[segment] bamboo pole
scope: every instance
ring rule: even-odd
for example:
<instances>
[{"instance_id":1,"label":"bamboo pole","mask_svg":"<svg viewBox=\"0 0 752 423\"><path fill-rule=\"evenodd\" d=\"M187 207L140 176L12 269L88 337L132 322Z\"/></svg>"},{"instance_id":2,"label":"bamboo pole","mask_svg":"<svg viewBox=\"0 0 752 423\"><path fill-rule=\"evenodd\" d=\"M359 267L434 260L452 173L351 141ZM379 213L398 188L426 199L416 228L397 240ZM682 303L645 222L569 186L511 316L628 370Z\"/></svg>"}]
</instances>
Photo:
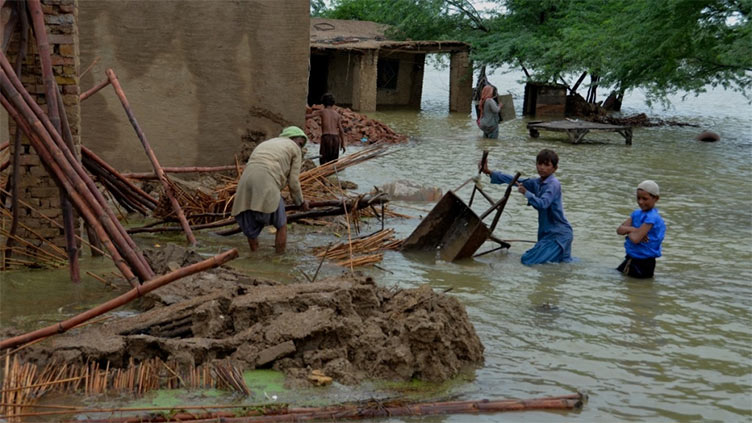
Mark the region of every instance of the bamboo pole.
<instances>
[{"instance_id":1,"label":"bamboo pole","mask_svg":"<svg viewBox=\"0 0 752 423\"><path fill-rule=\"evenodd\" d=\"M0 341L0 349L10 348L40 338L63 332L90 319L117 308L162 286L189 275L219 266L237 257L238 253L236 249L232 249L206 260L190 265L156 278L125 293L101 305L57 324L22 335Z\"/></svg>"},{"instance_id":2,"label":"bamboo pole","mask_svg":"<svg viewBox=\"0 0 752 423\"><path fill-rule=\"evenodd\" d=\"M83 93L79 96L79 100L82 102L86 99L95 94L102 89L110 84L109 78L99 83L89 90Z\"/></svg>"},{"instance_id":3,"label":"bamboo pole","mask_svg":"<svg viewBox=\"0 0 752 423\"><path fill-rule=\"evenodd\" d=\"M40 0L27 0L37 45L38 52L40 59L49 119L59 134L63 134L61 114L65 112L59 108L57 87L52 68L50 49L44 21L44 15ZM70 269L71 280L75 283L80 283L80 270L78 260L78 248L74 237L75 227L75 219L70 201L64 190L60 188L60 197L66 246ZM73 148L72 143L69 148Z\"/></svg>"},{"instance_id":4,"label":"bamboo pole","mask_svg":"<svg viewBox=\"0 0 752 423\"><path fill-rule=\"evenodd\" d=\"M17 230L19 218L18 195L18 184L20 168L21 131L18 125L14 137L14 147L12 160L13 166L11 172L11 185L10 189L12 197L11 202L12 217L11 226L5 248L9 251L4 252L2 266L4 269L6 265L6 261L10 256L10 249L12 248ZM23 61L25 60L28 40L28 33L29 27L26 13L19 13L20 17L21 28L19 52L16 61L15 68L18 75L21 75ZM23 4L18 2L17 10L23 10Z\"/></svg>"},{"instance_id":5,"label":"bamboo pole","mask_svg":"<svg viewBox=\"0 0 752 423\"><path fill-rule=\"evenodd\" d=\"M83 192L79 193L66 178L64 173L57 162L53 159L51 154L46 148L38 136L29 126L28 122L23 118L19 114L15 108L4 95L0 95L0 100L10 116L17 122L19 127L24 131L50 173L56 177L57 182L65 187L77 207L79 211L95 230L112 256L113 261L126 279L133 284L136 278L132 271L126 264L118 250L107 235L102 225L98 219L94 217L94 213L90 210L88 205L82 197L87 193ZM8 83L5 73L0 69L0 84Z\"/></svg>"},{"instance_id":6,"label":"bamboo pole","mask_svg":"<svg viewBox=\"0 0 752 423\"><path fill-rule=\"evenodd\" d=\"M46 141L51 137L52 141L49 145L58 147L61 153L69 162L75 172L89 189L96 201L92 203L97 211L100 207L113 222L108 222L104 219L104 227L110 231L112 238L116 241L118 246L126 246L135 251L135 258L137 262L134 268L143 270L143 280L151 279L154 275L140 252L131 238L127 236L124 229L108 206L106 201L73 153L67 147L47 116L31 97L10 67L5 56L0 54L0 65L5 71L13 86L18 91L25 102L21 107L23 112L29 106L33 112L31 114L41 121L42 128L46 129L47 133L40 133L40 137ZM126 247L123 251L127 259L132 256ZM31 122L36 126L36 119L31 118Z\"/></svg>"},{"instance_id":7,"label":"bamboo pole","mask_svg":"<svg viewBox=\"0 0 752 423\"><path fill-rule=\"evenodd\" d=\"M56 132L49 119L24 88L21 82L9 67L5 54L0 54L0 66L4 70L5 78L9 80L9 87L6 83L6 90L9 94L9 99L13 101L23 114L29 121L30 127L36 128L41 139L50 146L52 157L60 160L60 166L65 169L72 167L66 174L70 177L73 185L82 191L83 198L89 200L94 210L104 211L105 216L101 216L102 224L118 248L142 280L147 280L155 276L138 248L109 208L106 201L73 153L67 148L59 133Z\"/></svg>"},{"instance_id":8,"label":"bamboo pole","mask_svg":"<svg viewBox=\"0 0 752 423\"><path fill-rule=\"evenodd\" d=\"M318 407L291 407L277 404L257 406L234 414L229 412L213 411L198 413L179 412L168 415L163 413L132 417L91 419L86 422L129 423L170 422L215 423L221 421L241 423L293 422L316 421L337 421L406 416L416 416L493 413L515 411L558 410L571 410L581 408L586 398L585 394L578 394L528 399L477 400L415 403L393 402L385 403L374 401L356 404ZM150 407L126 409L120 408L98 409L85 408L69 409L59 408L53 411L33 413L22 413L20 406L16 417L32 417L87 413L111 413L125 411L219 410L233 407L222 405L208 406L177 406L161 408Z\"/></svg>"},{"instance_id":9,"label":"bamboo pole","mask_svg":"<svg viewBox=\"0 0 752 423\"><path fill-rule=\"evenodd\" d=\"M40 156L47 167L51 174L56 176L58 183L63 185L75 201L80 211L92 225L97 226L101 229L103 235L106 237L104 230L98 219L95 218L93 213L84 199L88 193L85 189L77 189L73 187L66 177L66 174L61 167L67 163L63 159L55 160L53 155L41 140L38 134L29 127L28 121L21 117L15 107L10 104L4 96L2 96L3 105L5 106L9 113L26 133L35 149ZM105 244L109 249L115 263L129 280L133 280L135 277L128 267L123 263L117 249L108 238ZM0 82L7 93L7 76L4 72L0 70ZM13 92L15 103L19 104L18 92ZM30 111L26 110L27 116Z\"/></svg>"},{"instance_id":10,"label":"bamboo pole","mask_svg":"<svg viewBox=\"0 0 752 423\"><path fill-rule=\"evenodd\" d=\"M115 73L112 69L107 69L106 73L123 107L143 146L147 156L151 162L155 172L159 177L165 191L185 233L190 245L195 245L196 241L182 209L176 199L174 195L173 189L159 163L144 133L137 122L128 101Z\"/></svg>"},{"instance_id":11,"label":"bamboo pole","mask_svg":"<svg viewBox=\"0 0 752 423\"><path fill-rule=\"evenodd\" d=\"M223 166L201 167L163 167L162 170L166 173L174 173L178 174L185 173L206 173L219 172L231 170L237 171L236 165L225 165ZM157 175L153 173L138 173L133 172L129 173L123 173L122 176L131 179L158 179Z\"/></svg>"}]
</instances>

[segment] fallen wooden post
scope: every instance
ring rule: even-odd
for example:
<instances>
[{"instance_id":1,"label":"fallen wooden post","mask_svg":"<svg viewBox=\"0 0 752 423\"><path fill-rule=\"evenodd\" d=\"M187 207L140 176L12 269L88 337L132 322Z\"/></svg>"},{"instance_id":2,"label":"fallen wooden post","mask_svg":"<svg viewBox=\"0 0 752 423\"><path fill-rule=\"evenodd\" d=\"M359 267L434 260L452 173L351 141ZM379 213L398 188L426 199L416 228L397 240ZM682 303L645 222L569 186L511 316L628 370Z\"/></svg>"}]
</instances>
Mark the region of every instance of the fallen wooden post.
<instances>
[{"instance_id":1,"label":"fallen wooden post","mask_svg":"<svg viewBox=\"0 0 752 423\"><path fill-rule=\"evenodd\" d=\"M189 275L219 266L237 257L238 253L237 249L232 249L206 260L179 269L151 280L107 302L85 312L61 322L26 334L17 336L0 341L0 350L13 347L45 337L63 332L90 319L110 311L162 286Z\"/></svg>"},{"instance_id":2,"label":"fallen wooden post","mask_svg":"<svg viewBox=\"0 0 752 423\"><path fill-rule=\"evenodd\" d=\"M79 420L84 422L131 423L184 422L205 423L222 421L246 423L292 422L315 421L337 421L369 419L386 417L464 414L479 414L516 411L557 410L569 410L580 409L588 397L581 393L567 395L527 399L478 400L414 403L406 403L402 401L381 402L377 401L344 405L316 407L290 407L278 404L260 405L246 408L237 414L227 411L204 411L211 408L222 409L229 408L224 405L213 407L211 405L203 406L203 412L187 412L198 407L189 407L176 406L160 409L166 411L184 410L176 413L152 413L148 415L117 418L108 418ZM50 415L74 414L104 412L127 411L136 409L91 409L73 407L69 410L60 410L43 413ZM42 415L41 413L24 413L15 416L27 416ZM158 411L154 407L143 411Z\"/></svg>"},{"instance_id":3,"label":"fallen wooden post","mask_svg":"<svg viewBox=\"0 0 752 423\"><path fill-rule=\"evenodd\" d=\"M155 172L159 177L159 179L172 206L173 210L176 214L185 233L190 245L195 245L196 241L189 224L173 192L173 188L167 178L163 170L144 133L137 122L123 90L119 83L116 75L112 69L107 69L106 73L124 109L142 144L147 155L151 162Z\"/></svg>"}]
</instances>

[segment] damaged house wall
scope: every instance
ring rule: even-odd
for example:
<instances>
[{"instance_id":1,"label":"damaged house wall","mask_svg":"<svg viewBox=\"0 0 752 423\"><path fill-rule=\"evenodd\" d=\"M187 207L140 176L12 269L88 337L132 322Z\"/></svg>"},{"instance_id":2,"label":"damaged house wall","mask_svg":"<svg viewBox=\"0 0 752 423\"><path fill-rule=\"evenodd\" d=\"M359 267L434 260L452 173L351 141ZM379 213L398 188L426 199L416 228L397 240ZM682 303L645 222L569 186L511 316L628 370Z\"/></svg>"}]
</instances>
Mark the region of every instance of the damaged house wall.
<instances>
[{"instance_id":1,"label":"damaged house wall","mask_svg":"<svg viewBox=\"0 0 752 423\"><path fill-rule=\"evenodd\" d=\"M232 164L244 141L259 141L277 135L283 126L294 125L303 126L308 79L309 47L309 2L305 0L181 1L155 1L133 0L116 1L79 0L80 49L82 68L97 62L81 80L82 89L86 90L105 78L105 70L111 67L115 70L138 120L161 163L166 166L215 165ZM106 88L82 103L82 143L121 170L148 171L152 168L112 88Z\"/></svg>"}]
</instances>

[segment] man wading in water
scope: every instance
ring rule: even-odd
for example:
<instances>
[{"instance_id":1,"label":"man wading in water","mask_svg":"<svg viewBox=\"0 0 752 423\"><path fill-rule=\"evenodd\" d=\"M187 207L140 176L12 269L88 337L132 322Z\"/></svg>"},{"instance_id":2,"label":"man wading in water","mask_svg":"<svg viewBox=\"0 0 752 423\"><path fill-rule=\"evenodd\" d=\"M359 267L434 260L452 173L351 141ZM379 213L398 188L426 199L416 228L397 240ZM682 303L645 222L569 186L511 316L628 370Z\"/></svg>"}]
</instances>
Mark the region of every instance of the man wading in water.
<instances>
[{"instance_id":1,"label":"man wading in water","mask_svg":"<svg viewBox=\"0 0 752 423\"><path fill-rule=\"evenodd\" d=\"M286 224L285 204L280 192L285 186L289 185L291 195L295 205L301 205L303 211L309 210L309 203L303 199L299 178L302 159L302 149L308 139L303 130L293 125L284 129L278 137L260 143L253 151L239 181L231 213L248 239L250 250L254 253L258 248L258 236L265 225L273 225L277 230L275 240L275 251L282 254L286 248L287 233Z\"/></svg>"}]
</instances>

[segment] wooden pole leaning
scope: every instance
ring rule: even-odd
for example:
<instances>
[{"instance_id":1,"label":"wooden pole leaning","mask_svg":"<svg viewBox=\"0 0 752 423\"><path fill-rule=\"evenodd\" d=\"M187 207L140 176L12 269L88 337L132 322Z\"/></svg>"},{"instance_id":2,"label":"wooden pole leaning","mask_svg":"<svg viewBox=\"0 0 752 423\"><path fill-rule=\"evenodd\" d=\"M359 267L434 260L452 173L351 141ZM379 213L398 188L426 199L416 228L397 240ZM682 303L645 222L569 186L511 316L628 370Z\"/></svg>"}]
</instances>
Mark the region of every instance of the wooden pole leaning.
<instances>
[{"instance_id":1,"label":"wooden pole leaning","mask_svg":"<svg viewBox=\"0 0 752 423\"><path fill-rule=\"evenodd\" d=\"M0 350L13 347L33 341L37 339L64 332L93 318L112 310L167 284L184 277L212 268L217 267L237 257L239 252L235 249L231 249L206 260L176 270L167 274L158 277L142 285L138 285L126 293L85 312L66 320L32 332L0 341Z\"/></svg>"},{"instance_id":2,"label":"wooden pole leaning","mask_svg":"<svg viewBox=\"0 0 752 423\"><path fill-rule=\"evenodd\" d=\"M65 113L64 103L61 95L58 95L58 105L59 109L64 111L61 115L62 134L61 134L67 146L73 151L73 137L67 117L67 113ZM95 232L87 222L85 222L85 228L89 242L90 252L93 257L100 256L102 255L101 247L102 248L101 242Z\"/></svg>"},{"instance_id":3,"label":"wooden pole leaning","mask_svg":"<svg viewBox=\"0 0 752 423\"><path fill-rule=\"evenodd\" d=\"M55 129L47 116L30 96L12 70L4 54L0 53L0 65L12 85L8 88L19 94L17 107L20 107L20 112L29 118L30 126L34 127L38 126L40 138L49 143L54 152L62 153L63 159L72 167L71 178L77 176L85 188L80 188L91 193L95 201L92 202L93 210L104 212L105 216L100 216L101 221L115 244L142 281L153 278L154 274L140 251L122 226L112 210L107 206L107 202L81 164L70 149L66 146L61 136ZM8 98L12 100L16 98L9 93ZM30 114L23 113L30 108ZM77 180L72 180L76 186Z\"/></svg>"},{"instance_id":4,"label":"wooden pole leaning","mask_svg":"<svg viewBox=\"0 0 752 423\"><path fill-rule=\"evenodd\" d=\"M49 118L56 130L62 134L61 112L66 113L59 107L57 87L52 68L49 43L44 22L44 14L39 0L28 0L27 4L29 9L41 64L46 99ZM80 272L78 260L78 248L75 238L75 219L72 206L64 190L60 189L60 198L67 254L69 263L71 280L76 283L80 283ZM67 146L72 149L72 145Z\"/></svg>"},{"instance_id":5,"label":"wooden pole leaning","mask_svg":"<svg viewBox=\"0 0 752 423\"><path fill-rule=\"evenodd\" d=\"M190 245L195 245L196 241L189 224L173 192L173 189L166 176L144 133L137 122L123 90L119 82L115 73L112 69L107 69L106 73L127 115L130 122L134 128L138 137L142 144L147 155L151 162L155 172L158 176L161 183L176 215L185 233Z\"/></svg>"},{"instance_id":6,"label":"wooden pole leaning","mask_svg":"<svg viewBox=\"0 0 752 423\"><path fill-rule=\"evenodd\" d=\"M110 84L110 83L109 79L106 79L80 95L79 99L81 102L93 95L95 94L102 89Z\"/></svg>"},{"instance_id":7,"label":"wooden pole leaning","mask_svg":"<svg viewBox=\"0 0 752 423\"><path fill-rule=\"evenodd\" d=\"M30 130L36 134L41 142L35 146L35 150L39 146L38 154L43 150L48 152L50 156L62 170L60 182L68 182L71 187L67 194L80 193L84 200L83 207L88 209L98 217L94 220L101 224L108 234L114 246L127 261L131 268L135 270L141 280L149 280L154 274L145 262L141 263L133 248L128 245L125 239L118 231L119 222L108 217L106 212L110 211L104 201L97 201L97 194L101 195L95 186L93 191L84 181L75 168L76 164L81 165L76 160L65 156L65 151L72 155L65 145L57 145L52 139L51 133L47 131L34 113L23 100L20 93L12 85L4 71L0 71L0 83L5 91L8 99L12 102L28 125ZM84 173L85 178L89 180L93 187L93 181ZM5 58L0 54L0 59ZM126 238L131 239L126 233Z\"/></svg>"},{"instance_id":8,"label":"wooden pole leaning","mask_svg":"<svg viewBox=\"0 0 752 423\"><path fill-rule=\"evenodd\" d=\"M14 243L19 221L19 201L18 197L19 191L20 159L21 140L21 132L18 128L14 135L13 146L14 146L11 159L12 165L10 180L11 184L10 191L12 196L11 201L12 218L11 225L4 250L2 268L5 269L7 260L11 257ZM29 30L28 15L23 13L18 13L21 29L19 44L19 52L16 58L15 68L18 74L21 75L22 65L26 57ZM23 3L17 3L16 11L22 11L25 9Z\"/></svg>"},{"instance_id":9,"label":"wooden pole leaning","mask_svg":"<svg viewBox=\"0 0 752 423\"><path fill-rule=\"evenodd\" d=\"M10 117L14 119L22 130L24 131L50 173L54 176L57 182L65 188L79 211L97 233L104 245L110 253L115 264L127 280L132 284L137 284L136 277L120 255L118 250L107 235L100 221L97 219L87 203L82 197L86 192L79 194L66 177L64 172L56 162L39 137L31 128L31 127L4 95L0 95L0 101L7 111ZM7 79L4 74L0 69L0 85L7 83Z\"/></svg>"}]
</instances>

